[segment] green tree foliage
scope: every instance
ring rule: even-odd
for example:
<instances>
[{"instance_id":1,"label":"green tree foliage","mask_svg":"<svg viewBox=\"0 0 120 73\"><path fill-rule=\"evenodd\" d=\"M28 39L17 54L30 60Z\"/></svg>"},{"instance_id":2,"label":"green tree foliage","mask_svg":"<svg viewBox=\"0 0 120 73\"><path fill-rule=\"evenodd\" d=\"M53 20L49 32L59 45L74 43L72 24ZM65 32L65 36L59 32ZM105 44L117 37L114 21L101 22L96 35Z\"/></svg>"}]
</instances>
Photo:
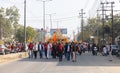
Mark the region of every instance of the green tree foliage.
<instances>
[{"instance_id":1,"label":"green tree foliage","mask_svg":"<svg viewBox=\"0 0 120 73\"><path fill-rule=\"evenodd\" d=\"M104 32L104 38L105 38L107 42L111 42L112 35L110 34L112 34L111 29L112 28L111 24L112 26L111 22L111 18L107 19L105 19L104 24L104 28L101 21L102 18L101 17L97 17L95 18L89 18L87 22L89 24L85 25L83 29L84 29L84 33L83 31L84 35L83 33L84 39L84 41L90 39L90 36L94 36L96 41L99 42L100 42L100 41L102 38ZM113 31L114 38L120 35L120 31L119 33L120 29L120 14L117 14L115 15L114 16ZM78 38L79 41L81 39L81 35L82 35L80 31Z\"/></svg>"},{"instance_id":2,"label":"green tree foliage","mask_svg":"<svg viewBox=\"0 0 120 73\"><path fill-rule=\"evenodd\" d=\"M18 27L19 16L19 12L18 8L17 8L14 6L13 6L9 8L6 8L6 15L8 18L10 23L14 30L13 34L14 32L15 34Z\"/></svg>"},{"instance_id":3,"label":"green tree foliage","mask_svg":"<svg viewBox=\"0 0 120 73\"><path fill-rule=\"evenodd\" d=\"M90 37L91 36L98 36L98 33L101 33L101 24L97 18L89 18L87 21L88 24L83 27L83 36L84 40L82 41L89 41ZM81 31L79 37L78 35L78 40L80 40L82 36ZM96 38L97 38L98 37L96 37Z\"/></svg>"},{"instance_id":4,"label":"green tree foliage","mask_svg":"<svg viewBox=\"0 0 120 73\"><path fill-rule=\"evenodd\" d=\"M9 21L9 17L8 19L6 15L6 10L4 8L0 8L0 30L1 34L0 32L1 37L6 37L4 38L12 36L11 35L11 33L12 29L10 28L12 28ZM1 38L0 37L0 39L1 39Z\"/></svg>"},{"instance_id":5,"label":"green tree foliage","mask_svg":"<svg viewBox=\"0 0 120 73\"><path fill-rule=\"evenodd\" d=\"M35 29L29 26L26 28L26 41L30 40L33 41L38 33L37 32ZM22 26L17 30L16 37L19 42L24 42L24 27Z\"/></svg>"},{"instance_id":6,"label":"green tree foliage","mask_svg":"<svg viewBox=\"0 0 120 73\"><path fill-rule=\"evenodd\" d=\"M19 19L19 15L18 11L20 11L14 6L13 6L9 8L4 9L6 8L0 8L0 30L1 34L0 32L1 37L7 38L12 36L10 35L14 35L15 31L13 34L13 30L14 32L17 28ZM1 39L1 38L0 37L0 39Z\"/></svg>"},{"instance_id":7,"label":"green tree foliage","mask_svg":"<svg viewBox=\"0 0 120 73\"><path fill-rule=\"evenodd\" d=\"M114 17L114 19L113 30L114 34L113 32L114 36L115 37L116 37L120 35L120 14L116 14Z\"/></svg>"},{"instance_id":8,"label":"green tree foliage","mask_svg":"<svg viewBox=\"0 0 120 73\"><path fill-rule=\"evenodd\" d=\"M33 28L29 26L28 25L26 34L27 36L27 42L29 39L33 41L37 35L37 31Z\"/></svg>"},{"instance_id":9,"label":"green tree foliage","mask_svg":"<svg viewBox=\"0 0 120 73\"><path fill-rule=\"evenodd\" d=\"M17 33L15 34L16 40L18 40L20 42L24 42L24 27L22 25L18 30L17 28Z\"/></svg>"}]
</instances>

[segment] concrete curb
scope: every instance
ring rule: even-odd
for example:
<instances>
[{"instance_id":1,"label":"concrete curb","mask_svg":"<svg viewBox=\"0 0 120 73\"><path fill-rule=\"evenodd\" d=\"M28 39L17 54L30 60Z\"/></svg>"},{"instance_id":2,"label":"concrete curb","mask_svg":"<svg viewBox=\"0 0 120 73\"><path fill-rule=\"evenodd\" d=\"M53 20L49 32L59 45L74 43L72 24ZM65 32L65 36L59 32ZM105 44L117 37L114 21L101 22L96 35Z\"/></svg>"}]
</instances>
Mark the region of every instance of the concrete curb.
<instances>
[{"instance_id":1,"label":"concrete curb","mask_svg":"<svg viewBox=\"0 0 120 73\"><path fill-rule=\"evenodd\" d=\"M0 55L0 64L3 63L8 62L14 60L20 59L28 57L28 52L21 52L19 53L15 53L4 55Z\"/></svg>"}]
</instances>

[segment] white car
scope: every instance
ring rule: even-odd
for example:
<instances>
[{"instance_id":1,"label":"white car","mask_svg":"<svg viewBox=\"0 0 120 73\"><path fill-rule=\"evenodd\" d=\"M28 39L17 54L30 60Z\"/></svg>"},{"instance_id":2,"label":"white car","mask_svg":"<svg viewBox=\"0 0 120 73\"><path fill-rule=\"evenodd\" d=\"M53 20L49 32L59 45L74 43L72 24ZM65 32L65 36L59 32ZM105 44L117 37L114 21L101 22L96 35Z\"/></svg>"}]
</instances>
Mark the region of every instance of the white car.
<instances>
[{"instance_id":1,"label":"white car","mask_svg":"<svg viewBox=\"0 0 120 73\"><path fill-rule=\"evenodd\" d=\"M0 45L0 54L4 54L3 55L10 53L10 50L6 47L4 46L6 45Z\"/></svg>"}]
</instances>

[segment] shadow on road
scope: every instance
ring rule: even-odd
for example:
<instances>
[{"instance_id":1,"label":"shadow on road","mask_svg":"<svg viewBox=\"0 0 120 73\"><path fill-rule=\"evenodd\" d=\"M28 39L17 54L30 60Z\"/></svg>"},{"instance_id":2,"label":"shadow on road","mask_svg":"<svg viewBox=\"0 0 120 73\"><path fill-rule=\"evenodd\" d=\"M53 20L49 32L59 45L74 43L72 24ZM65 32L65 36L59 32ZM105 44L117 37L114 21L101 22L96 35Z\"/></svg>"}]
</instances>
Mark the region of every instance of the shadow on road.
<instances>
[{"instance_id":1,"label":"shadow on road","mask_svg":"<svg viewBox=\"0 0 120 73\"><path fill-rule=\"evenodd\" d=\"M42 59L38 58L37 59L31 58L25 58L18 61L22 61L35 62L58 62L58 59L54 59L50 58L49 59L43 58Z\"/></svg>"},{"instance_id":2,"label":"shadow on road","mask_svg":"<svg viewBox=\"0 0 120 73\"><path fill-rule=\"evenodd\" d=\"M68 61L60 62L56 65L59 66L120 66L120 60L118 60L108 61L110 60L106 58L108 57L103 57L101 58L97 56L92 56L91 58L91 56L88 58L86 58L82 56L81 57L80 56L78 60L77 58L77 62Z\"/></svg>"},{"instance_id":3,"label":"shadow on road","mask_svg":"<svg viewBox=\"0 0 120 73\"><path fill-rule=\"evenodd\" d=\"M52 62L56 62L57 63L56 66L120 66L120 60L115 58L115 59L112 60L114 61L109 61L109 57L99 56L94 56L88 55L90 56L86 55L88 56L85 55L81 55L83 56L78 56L77 58L77 62L68 61L65 59L64 58L62 62L58 62L60 61L57 59L51 59L53 58L48 59L42 58L44 59L38 59L40 58L34 59L32 59L26 58L18 61L22 61L35 62L40 62L40 63L44 62L42 63L46 62L47 63Z\"/></svg>"}]
</instances>

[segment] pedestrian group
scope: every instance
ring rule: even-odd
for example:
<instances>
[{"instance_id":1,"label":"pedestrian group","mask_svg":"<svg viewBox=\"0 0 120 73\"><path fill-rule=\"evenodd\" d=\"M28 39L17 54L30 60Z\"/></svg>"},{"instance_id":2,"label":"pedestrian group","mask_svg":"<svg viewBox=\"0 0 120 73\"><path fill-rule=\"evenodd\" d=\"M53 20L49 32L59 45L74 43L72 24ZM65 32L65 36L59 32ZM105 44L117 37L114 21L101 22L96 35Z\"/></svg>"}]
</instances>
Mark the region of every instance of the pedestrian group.
<instances>
[{"instance_id":1,"label":"pedestrian group","mask_svg":"<svg viewBox=\"0 0 120 73\"><path fill-rule=\"evenodd\" d=\"M39 57L40 59L44 58L48 59L51 58L55 59L59 59L60 63L63 59L64 58L68 61L76 62L77 60L77 55L82 55L80 54L87 52L85 51L92 52L92 54L97 56L97 53L100 52L102 52L100 53L104 56L108 56L107 55L108 50L106 46L103 46L102 49L97 46L96 44L92 44L92 45L88 43L83 42L85 43L70 42L68 42L64 44L63 42L56 42L52 43L48 42L42 43L43 42L34 43L30 42L28 46L29 59L30 58L38 59L37 58L39 52Z\"/></svg>"}]
</instances>

